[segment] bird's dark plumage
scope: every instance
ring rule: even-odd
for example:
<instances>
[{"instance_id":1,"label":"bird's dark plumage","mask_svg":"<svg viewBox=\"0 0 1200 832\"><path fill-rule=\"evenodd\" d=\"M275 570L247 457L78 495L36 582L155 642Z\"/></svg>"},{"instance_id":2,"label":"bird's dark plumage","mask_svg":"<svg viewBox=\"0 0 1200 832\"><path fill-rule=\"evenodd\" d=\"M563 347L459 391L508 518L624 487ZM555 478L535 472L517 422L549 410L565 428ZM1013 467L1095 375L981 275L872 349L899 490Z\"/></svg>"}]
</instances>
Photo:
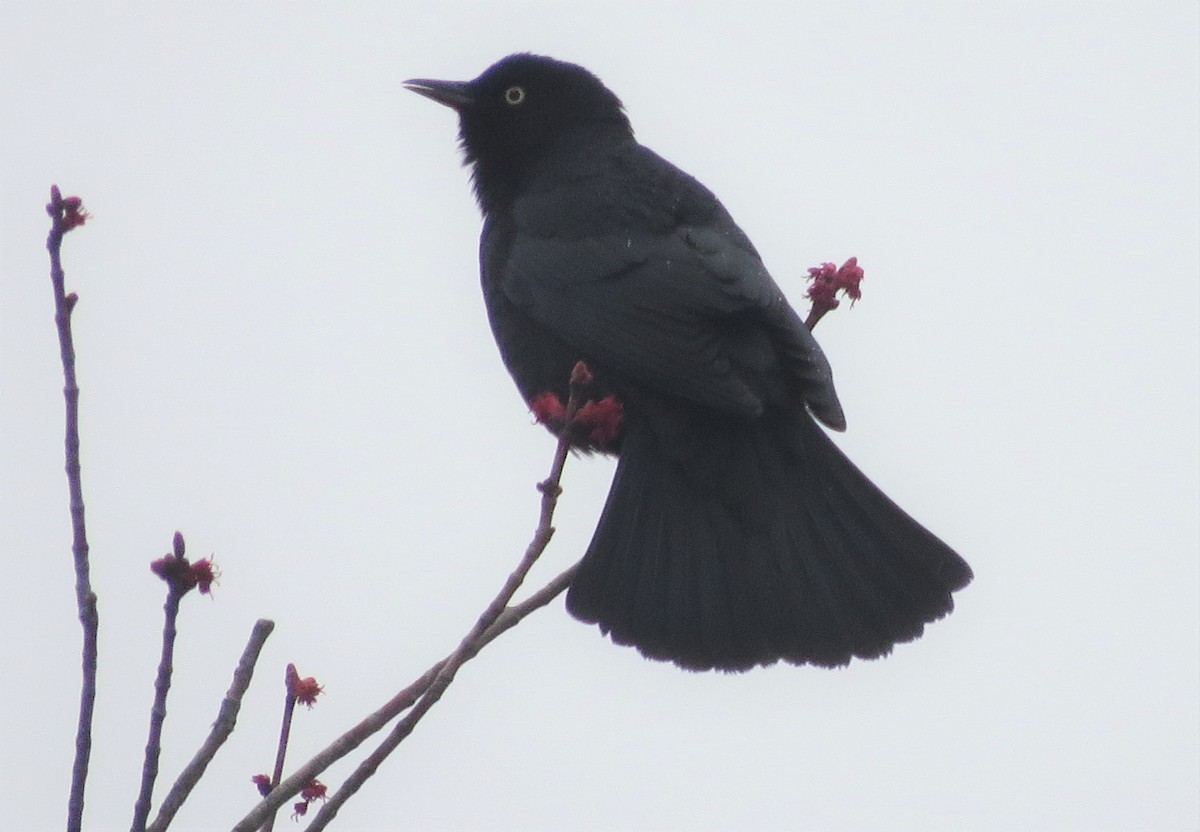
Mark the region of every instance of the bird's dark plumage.
<instances>
[{"instance_id":1,"label":"bird's dark plumage","mask_svg":"<svg viewBox=\"0 0 1200 832\"><path fill-rule=\"evenodd\" d=\"M831 666L884 655L954 608L951 593L970 582L971 570L959 556L890 501L838 450L812 417L839 431L846 426L825 355L765 269L753 246L711 191L637 142L619 100L594 75L575 65L526 54L507 57L470 82L411 80L405 86L458 111L461 141L485 221L481 242L481 276L488 315L503 359L527 404L549 392L566 399L571 368L581 359L593 371L595 398L613 394L624 407L620 436L600 449L620 453L617 473L597 531L568 594L567 607L578 619L597 623L614 641L690 669L742 670L781 661Z\"/></svg>"}]
</instances>

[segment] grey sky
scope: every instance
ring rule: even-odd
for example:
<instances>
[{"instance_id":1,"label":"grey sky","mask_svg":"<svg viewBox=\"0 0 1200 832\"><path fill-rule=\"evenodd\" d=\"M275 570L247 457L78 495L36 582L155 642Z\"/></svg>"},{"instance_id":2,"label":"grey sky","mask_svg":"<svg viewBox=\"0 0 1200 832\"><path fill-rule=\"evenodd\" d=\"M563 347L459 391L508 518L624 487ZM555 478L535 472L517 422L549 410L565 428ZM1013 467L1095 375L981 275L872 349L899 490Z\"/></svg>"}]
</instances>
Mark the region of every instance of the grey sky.
<instances>
[{"instance_id":1,"label":"grey sky","mask_svg":"<svg viewBox=\"0 0 1200 832\"><path fill-rule=\"evenodd\" d=\"M851 428L838 442L894 498L967 556L978 576L953 615L887 659L834 672L784 666L739 676L689 675L612 645L553 604L474 660L415 735L338 818L342 829L1194 830L1200 822L1200 649L1198 547L1198 11L1195 3L773 4L395 3L368 4L6 4L0 11L0 643L0 779L5 829L61 829L78 693L78 652L61 451L62 401L41 211L51 182L82 197L95 218L65 242L69 288L76 292L86 500L103 631L89 829L128 829L160 636L162 587L146 568L182 529L192 556L213 555L225 574L214 599L186 598L162 771L169 782L206 732L255 618L277 621L236 733L174 828L227 829L257 798L249 776L271 767L286 662L327 686L318 708L299 714L290 760L301 761L452 649L517 560L531 533L553 444L529 419L494 350L478 293L475 246L480 223L457 152L453 114L401 89L406 77L472 78L501 55L529 49L585 64L623 98L639 138L718 193L799 307L807 266L857 255L866 272L861 303L828 316L816 331L832 362ZM571 460L554 542L533 579L545 582L584 551L607 490L611 462Z\"/></svg>"}]
</instances>

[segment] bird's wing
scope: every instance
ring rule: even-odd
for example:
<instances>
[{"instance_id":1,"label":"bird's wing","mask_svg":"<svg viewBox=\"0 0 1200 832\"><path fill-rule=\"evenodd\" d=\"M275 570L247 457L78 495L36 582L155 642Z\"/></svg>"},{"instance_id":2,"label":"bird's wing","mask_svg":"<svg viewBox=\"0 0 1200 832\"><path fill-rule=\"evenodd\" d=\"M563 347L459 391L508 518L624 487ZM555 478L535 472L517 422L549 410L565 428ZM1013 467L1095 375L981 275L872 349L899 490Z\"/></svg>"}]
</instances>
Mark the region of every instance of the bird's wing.
<instances>
[{"instance_id":1,"label":"bird's wing","mask_svg":"<svg viewBox=\"0 0 1200 832\"><path fill-rule=\"evenodd\" d=\"M811 412L832 428L845 427L826 358L738 228L720 206L716 222L705 225L675 225L669 229L620 231L589 235L543 234L519 224L504 268L503 291L521 309L588 357L640 384L732 413L756 417L768 402L794 396L798 386Z\"/></svg>"}]
</instances>

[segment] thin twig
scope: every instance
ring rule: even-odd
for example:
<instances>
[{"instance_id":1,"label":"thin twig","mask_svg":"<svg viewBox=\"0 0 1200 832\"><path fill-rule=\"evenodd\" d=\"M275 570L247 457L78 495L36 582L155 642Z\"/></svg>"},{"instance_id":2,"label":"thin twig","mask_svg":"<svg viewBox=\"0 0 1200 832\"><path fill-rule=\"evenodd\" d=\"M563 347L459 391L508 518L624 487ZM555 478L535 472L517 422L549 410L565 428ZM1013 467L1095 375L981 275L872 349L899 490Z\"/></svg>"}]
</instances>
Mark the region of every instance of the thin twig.
<instances>
[{"instance_id":1,"label":"thin twig","mask_svg":"<svg viewBox=\"0 0 1200 832\"><path fill-rule=\"evenodd\" d=\"M565 426L560 437L549 477L538 486L542 494L539 522L533 538L520 562L459 647L447 660L428 689L408 714L396 724L388 736L372 753L367 756L322 807L307 828L311 832L321 832L336 816L341 807L375 773L379 766L414 729L427 712L439 701L462 665L476 655L485 643L484 637L505 611L531 569L548 544L554 532L552 518L561 490L560 481L571 445L570 432L572 421L580 405L583 372L578 366L572 377L571 392L565 414Z\"/></svg>"},{"instance_id":2,"label":"thin twig","mask_svg":"<svg viewBox=\"0 0 1200 832\"><path fill-rule=\"evenodd\" d=\"M394 696L389 702L356 725L304 764L291 775L272 788L271 792L233 828L234 832L251 832L258 829L268 816L297 794L313 779L334 763L346 756L398 715L413 705L432 682L446 661L442 660L434 665L414 682Z\"/></svg>"},{"instance_id":3,"label":"thin twig","mask_svg":"<svg viewBox=\"0 0 1200 832\"><path fill-rule=\"evenodd\" d=\"M150 724L144 757L142 777L130 832L144 832L150 814L154 783L157 777L163 727L167 713L166 707L173 671L173 653L177 632L176 626L182 592L173 584L169 583L164 608L164 624L160 659L155 682L155 694L150 714Z\"/></svg>"},{"instance_id":4,"label":"thin twig","mask_svg":"<svg viewBox=\"0 0 1200 832\"><path fill-rule=\"evenodd\" d=\"M501 591L480 617L470 633L450 656L434 665L377 711L352 728L282 781L233 828L231 832L254 832L273 813L331 765L346 756L397 716L417 703L417 707L393 731L380 747L360 767L362 775L357 785L347 791L348 780L314 818L308 829L321 830L336 814L338 808L377 767L384 757L409 734L423 715L440 697L460 666L500 635L565 591L578 568L578 563L566 570L520 604L506 606L536 560L548 545L554 530L551 524L558 497L561 492L560 481L570 447L569 439L565 430L557 446L550 476L537 486L542 495L538 526L518 568L510 575ZM572 417L579 406L573 385L567 413ZM430 697L436 682L441 689Z\"/></svg>"},{"instance_id":5,"label":"thin twig","mask_svg":"<svg viewBox=\"0 0 1200 832\"><path fill-rule=\"evenodd\" d=\"M344 734L285 779L234 828L232 832L247 832L258 828L268 814L274 811L300 792L309 782L387 725L394 718L412 706L431 685L446 662L444 658L432 666L419 678L397 694L383 706ZM500 635L513 627L528 615L547 604L568 588L577 568L578 563L566 570L520 604L509 607L474 645L476 653Z\"/></svg>"},{"instance_id":6,"label":"thin twig","mask_svg":"<svg viewBox=\"0 0 1200 832\"><path fill-rule=\"evenodd\" d=\"M289 664L285 685L286 691L284 707L281 723L281 729L271 781L272 788L282 780L283 771L294 711L297 698L291 684L291 679L295 671L294 666ZM273 811L262 826L262 832L271 832L277 815Z\"/></svg>"},{"instance_id":7,"label":"thin twig","mask_svg":"<svg viewBox=\"0 0 1200 832\"><path fill-rule=\"evenodd\" d=\"M483 634L476 645L476 653L501 634L514 626L531 613L546 605L569 587L579 566L577 562L563 572L541 589L519 604L508 607L497 619L495 623Z\"/></svg>"},{"instance_id":8,"label":"thin twig","mask_svg":"<svg viewBox=\"0 0 1200 832\"><path fill-rule=\"evenodd\" d=\"M78 296L65 293L65 275L61 263L61 247L63 235L86 219L78 199L71 197L64 201L57 186L52 186L47 211L53 221L47 241L55 306L55 320L64 375L65 423L65 469L68 482L77 608L83 631L81 696L68 808L67 832L79 832L82 826L84 795L91 750L98 653L98 618L97 599L90 582L89 546L87 541L79 448L78 407L79 400L71 317Z\"/></svg>"},{"instance_id":9,"label":"thin twig","mask_svg":"<svg viewBox=\"0 0 1200 832\"><path fill-rule=\"evenodd\" d=\"M348 800L400 742L409 735L423 716L441 696L454 677L444 677L440 672L430 681L431 693L423 697L416 706L393 730L392 734L359 767L317 814L307 828L307 832L320 832L335 818L339 807ZM459 665L472 658L494 639L517 624L528 615L547 604L567 589L578 568L576 563L520 604L507 607L489 628L470 644Z\"/></svg>"},{"instance_id":10,"label":"thin twig","mask_svg":"<svg viewBox=\"0 0 1200 832\"><path fill-rule=\"evenodd\" d=\"M154 822L147 827L147 832L164 832L203 775L207 767L221 746L234 730L242 699L251 682L257 660L266 641L275 626L271 620L260 619L254 626L248 642L235 669L232 682L220 706L218 715L208 736L194 757L183 770L164 799Z\"/></svg>"}]
</instances>

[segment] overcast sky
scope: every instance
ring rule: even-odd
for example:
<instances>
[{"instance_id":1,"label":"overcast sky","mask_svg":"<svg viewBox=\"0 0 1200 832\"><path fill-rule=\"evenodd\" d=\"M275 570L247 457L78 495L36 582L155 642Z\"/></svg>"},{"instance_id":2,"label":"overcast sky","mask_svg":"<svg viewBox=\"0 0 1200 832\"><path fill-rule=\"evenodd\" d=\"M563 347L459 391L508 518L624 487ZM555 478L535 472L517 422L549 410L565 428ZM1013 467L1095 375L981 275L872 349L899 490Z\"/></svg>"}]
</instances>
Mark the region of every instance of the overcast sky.
<instances>
[{"instance_id":1,"label":"overcast sky","mask_svg":"<svg viewBox=\"0 0 1200 832\"><path fill-rule=\"evenodd\" d=\"M454 114L400 88L410 76L470 79L508 52L531 50L585 64L622 97L640 139L715 190L801 310L806 267L855 255L867 271L862 302L828 316L816 331L833 365L851 429L837 441L887 492L968 558L977 575L954 614L887 659L833 671L783 666L736 676L685 673L615 646L552 604L474 660L414 735L341 814L334 828L484 830L1195 830L1200 822L1198 443L1200 244L1198 228L1198 8L1194 2L1056 3L401 3L5 4L0 10L0 784L5 829L62 828L78 698L79 655L62 450L62 387L44 245L48 186L82 196L94 219L66 239L64 259L76 306L85 488L102 647L88 829L129 828L161 630L162 585L147 569L181 529L193 557L213 555L224 574L214 598L185 598L158 796L206 734L255 618L277 621L235 733L174 828L226 829L258 800L249 777L271 767L287 662L327 687L317 709L298 714L290 760L301 762L453 648L518 559L532 531L553 442L531 422L496 353L477 292L478 215L455 144ZM613 463L571 459L553 544L532 579L544 583L583 553L604 500ZM321 778L335 787L349 769L342 764Z\"/></svg>"}]
</instances>

